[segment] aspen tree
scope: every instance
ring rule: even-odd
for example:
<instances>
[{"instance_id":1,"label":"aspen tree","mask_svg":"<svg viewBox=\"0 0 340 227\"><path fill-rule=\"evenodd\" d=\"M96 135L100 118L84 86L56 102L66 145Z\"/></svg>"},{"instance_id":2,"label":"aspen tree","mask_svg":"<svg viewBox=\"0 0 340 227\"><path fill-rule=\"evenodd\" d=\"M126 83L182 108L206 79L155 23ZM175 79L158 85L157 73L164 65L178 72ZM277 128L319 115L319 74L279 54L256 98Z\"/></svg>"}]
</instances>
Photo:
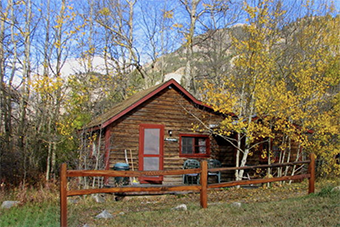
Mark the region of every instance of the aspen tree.
<instances>
[{"instance_id":1,"label":"aspen tree","mask_svg":"<svg viewBox=\"0 0 340 227\"><path fill-rule=\"evenodd\" d=\"M283 27L284 23L281 19L287 12L281 9L280 2L266 0L258 1L256 5L245 4L245 10L248 15L249 25L244 27L245 37L235 37L233 43L236 55L232 61L234 69L229 77L225 77L223 88L207 83L206 100L215 110L225 114L235 113L236 117L229 116L222 121L218 130L214 132L226 139L237 148L236 166L245 166L248 156L262 141L276 139L275 133L281 133L282 137L280 161L284 162L291 161L291 142L294 141L306 151L317 153L325 159L327 169L333 161L337 151L336 147L338 134L338 124L331 126L331 122L338 122L339 110L327 108L338 91L330 95L329 88L339 85L339 79L335 76L329 76L327 72L336 65L338 60L339 40L336 19L329 16L321 17L307 17ZM290 32L288 37L282 40L282 29L291 26L297 26L294 32ZM243 175L242 171L236 172L236 179L240 180ZM279 171L279 175L288 174L289 169ZM238 134L237 139L230 137L232 132ZM298 153L296 157L298 161L302 154ZM288 44L290 48L284 44Z\"/></svg>"},{"instance_id":2,"label":"aspen tree","mask_svg":"<svg viewBox=\"0 0 340 227\"><path fill-rule=\"evenodd\" d=\"M197 57L198 50L205 48L198 46L202 40L208 40L208 37L213 36L217 27L223 28L229 23L235 22L238 12L238 1L201 0L179 0L184 11L173 16L180 21L172 26L177 29L183 35L185 52L184 52L186 61L185 62L184 78L182 78L182 83L186 89L188 89L192 94L197 95L199 94L200 79L199 77L202 72L198 72L197 65L205 60ZM197 38L198 34L200 34L202 38ZM206 31L206 33L201 35L202 31ZM183 17L187 18L183 22Z\"/></svg>"},{"instance_id":3,"label":"aspen tree","mask_svg":"<svg viewBox=\"0 0 340 227\"><path fill-rule=\"evenodd\" d=\"M27 169L28 169L26 160L29 156L27 147L25 141L27 138L27 110L28 112L27 105L30 97L30 93L31 73L31 35L32 29L31 31L32 21L32 4L31 0L27 0L24 4L25 4L25 23L23 32L24 46L24 53L22 67L23 67L22 74L22 91L19 110L20 114L19 118L19 122L17 130L18 140L18 148L22 151L23 155L24 183L27 175Z\"/></svg>"},{"instance_id":4,"label":"aspen tree","mask_svg":"<svg viewBox=\"0 0 340 227\"><path fill-rule=\"evenodd\" d=\"M104 58L107 71L115 80L115 92L120 96L120 100L124 100L134 92L131 86L134 82L144 80L145 76L144 72L141 67L140 57L135 45L134 30L134 8L137 1L135 0L128 0L120 1L106 0L97 4L97 8L95 16L95 21L101 26L104 31L105 35Z\"/></svg>"},{"instance_id":5,"label":"aspen tree","mask_svg":"<svg viewBox=\"0 0 340 227\"><path fill-rule=\"evenodd\" d=\"M173 33L174 33L171 28L174 20L174 9L176 8L175 4L171 4L170 0L165 0L162 6L158 7L154 7L154 2L146 2L141 5L141 14L136 16L142 18L140 25L143 31L143 35L147 40L138 43L144 46L142 50L144 52L146 52L149 57L151 62L147 64L152 66L146 68L145 86L148 87L153 85L157 82L160 81L164 82L165 73L166 66L170 63L167 63L165 59L167 54L176 49L175 48L176 38Z\"/></svg>"}]
</instances>

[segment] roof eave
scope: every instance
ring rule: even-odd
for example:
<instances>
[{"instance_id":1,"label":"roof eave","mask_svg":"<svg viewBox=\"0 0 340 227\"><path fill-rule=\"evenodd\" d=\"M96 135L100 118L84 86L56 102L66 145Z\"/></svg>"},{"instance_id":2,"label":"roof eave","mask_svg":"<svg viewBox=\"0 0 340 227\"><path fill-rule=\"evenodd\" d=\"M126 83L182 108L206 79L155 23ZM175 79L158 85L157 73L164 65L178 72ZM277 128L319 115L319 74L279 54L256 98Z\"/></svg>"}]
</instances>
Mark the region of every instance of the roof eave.
<instances>
[{"instance_id":1,"label":"roof eave","mask_svg":"<svg viewBox=\"0 0 340 227\"><path fill-rule=\"evenodd\" d=\"M160 92L169 87L170 86L174 86L179 90L194 103L202 107L204 107L208 109L213 111L213 109L209 106L204 104L200 101L198 100L185 89L180 85L174 79L170 79L170 80L166 82L159 87L149 93L137 101L120 112L102 123L103 124L94 125L88 128L87 131L93 131L105 128L126 114L156 95Z\"/></svg>"},{"instance_id":2,"label":"roof eave","mask_svg":"<svg viewBox=\"0 0 340 227\"><path fill-rule=\"evenodd\" d=\"M140 105L168 87L173 85L192 101L196 104L210 109L212 110L212 108L204 104L200 101L198 100L180 85L173 79L170 79L170 80L163 84L163 85L152 91L148 94L133 104L108 120L102 124L102 128L106 127L120 118Z\"/></svg>"}]
</instances>

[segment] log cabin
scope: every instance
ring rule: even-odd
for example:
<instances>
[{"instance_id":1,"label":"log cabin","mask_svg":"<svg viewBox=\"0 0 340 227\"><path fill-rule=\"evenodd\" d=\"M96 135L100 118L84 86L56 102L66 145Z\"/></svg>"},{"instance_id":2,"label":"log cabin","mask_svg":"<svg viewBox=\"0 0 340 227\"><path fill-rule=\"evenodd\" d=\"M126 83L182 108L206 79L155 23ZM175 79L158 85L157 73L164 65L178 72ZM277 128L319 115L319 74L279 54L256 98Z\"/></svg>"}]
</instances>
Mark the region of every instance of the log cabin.
<instances>
[{"instance_id":1,"label":"log cabin","mask_svg":"<svg viewBox=\"0 0 340 227\"><path fill-rule=\"evenodd\" d=\"M117 163L127 163L130 170L166 170L181 169L186 159L217 159L225 167L234 167L236 160L236 149L224 139L211 133L210 129L217 126L225 116L216 112L210 107L198 100L173 79L171 79L163 83L137 93L126 100L113 106L110 110L94 119L85 127L83 131L86 138L93 138L90 142L83 143L83 146L91 147L89 156L97 158L101 163L96 163L96 167L100 166L104 169L114 169ZM170 185L183 183L183 176L160 176L156 177L143 177L137 180L141 183L146 183ZM258 164L264 161L259 152L248 160L251 165ZM234 172L222 172L222 181L234 180ZM102 152L102 159L97 157ZM94 168L87 164L87 168Z\"/></svg>"}]
</instances>

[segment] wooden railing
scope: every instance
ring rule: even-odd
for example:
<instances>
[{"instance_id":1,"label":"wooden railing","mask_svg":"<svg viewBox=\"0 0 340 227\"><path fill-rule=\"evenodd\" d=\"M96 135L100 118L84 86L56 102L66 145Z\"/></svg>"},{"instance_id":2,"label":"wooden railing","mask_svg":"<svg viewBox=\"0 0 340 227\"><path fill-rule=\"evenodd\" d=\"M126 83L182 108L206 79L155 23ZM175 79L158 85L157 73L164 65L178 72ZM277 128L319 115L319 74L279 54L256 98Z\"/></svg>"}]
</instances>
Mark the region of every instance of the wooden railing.
<instances>
[{"instance_id":1,"label":"wooden railing","mask_svg":"<svg viewBox=\"0 0 340 227\"><path fill-rule=\"evenodd\" d=\"M207 208L207 200L208 202L207 191L210 188L221 188L241 185L258 184L280 181L295 180L309 178L309 186L308 193L314 193L315 187L315 157L312 153L310 156L310 160L277 164L253 166L237 167L219 168L209 169L209 172L213 172L233 170L264 168L270 168L300 165L305 164L309 164L308 173L304 174L263 179L257 179L237 181L225 182L214 184L208 184L208 170L207 161L202 161L200 169L163 170L159 171L124 171L102 170L67 170L67 165L62 163L60 175L61 180L60 189L60 226L65 227L67 226L67 197L71 196L92 194L101 193L115 193L138 192L168 192L191 191L200 192L200 203L202 208ZM191 174L196 173L200 174L200 185L189 185L167 186L163 185L142 187L138 186L130 186L107 188L86 189L78 190L67 190L67 177L86 177L90 176L109 177L137 177L144 176L177 175Z\"/></svg>"}]
</instances>

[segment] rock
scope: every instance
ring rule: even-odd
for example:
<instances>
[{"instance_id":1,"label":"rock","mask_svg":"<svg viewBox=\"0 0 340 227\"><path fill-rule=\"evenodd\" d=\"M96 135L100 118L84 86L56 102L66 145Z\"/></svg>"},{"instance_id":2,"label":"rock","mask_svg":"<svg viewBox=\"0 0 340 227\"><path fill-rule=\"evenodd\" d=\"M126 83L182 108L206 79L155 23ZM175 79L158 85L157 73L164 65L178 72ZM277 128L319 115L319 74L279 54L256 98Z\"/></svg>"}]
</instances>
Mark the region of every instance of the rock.
<instances>
[{"instance_id":1,"label":"rock","mask_svg":"<svg viewBox=\"0 0 340 227\"><path fill-rule=\"evenodd\" d=\"M95 194L92 196L97 203L104 203L105 202L105 198L101 195L99 194Z\"/></svg>"},{"instance_id":2,"label":"rock","mask_svg":"<svg viewBox=\"0 0 340 227\"><path fill-rule=\"evenodd\" d=\"M180 204L182 205L179 205L172 209L177 210L182 210L186 211L187 210L187 206L184 204Z\"/></svg>"},{"instance_id":3,"label":"rock","mask_svg":"<svg viewBox=\"0 0 340 227\"><path fill-rule=\"evenodd\" d=\"M99 214L95 217L97 218L102 218L107 219L114 218L114 216L106 210L103 211Z\"/></svg>"},{"instance_id":4,"label":"rock","mask_svg":"<svg viewBox=\"0 0 340 227\"><path fill-rule=\"evenodd\" d=\"M1 206L1 208L9 209L10 208L14 206L16 206L21 202L17 201L4 201Z\"/></svg>"},{"instance_id":5,"label":"rock","mask_svg":"<svg viewBox=\"0 0 340 227\"><path fill-rule=\"evenodd\" d=\"M336 186L338 187L335 187L331 190L332 192L337 191L335 192L340 192L340 186Z\"/></svg>"},{"instance_id":6,"label":"rock","mask_svg":"<svg viewBox=\"0 0 340 227\"><path fill-rule=\"evenodd\" d=\"M239 208L243 205L239 202L235 202L231 204L232 207L236 207Z\"/></svg>"}]
</instances>

